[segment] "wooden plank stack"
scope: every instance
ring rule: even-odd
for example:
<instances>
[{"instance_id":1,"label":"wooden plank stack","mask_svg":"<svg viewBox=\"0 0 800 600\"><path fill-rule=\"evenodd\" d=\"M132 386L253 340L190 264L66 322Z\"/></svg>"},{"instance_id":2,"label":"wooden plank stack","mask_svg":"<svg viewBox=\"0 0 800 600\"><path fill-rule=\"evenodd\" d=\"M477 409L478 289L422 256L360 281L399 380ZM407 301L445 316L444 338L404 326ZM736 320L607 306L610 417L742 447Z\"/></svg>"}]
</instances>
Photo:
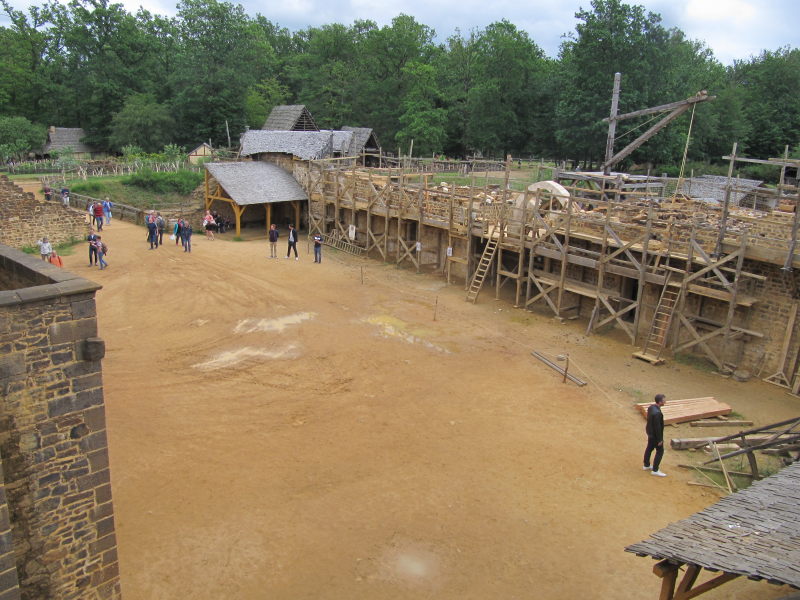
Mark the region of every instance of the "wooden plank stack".
<instances>
[{"instance_id":1,"label":"wooden plank stack","mask_svg":"<svg viewBox=\"0 0 800 600\"><path fill-rule=\"evenodd\" d=\"M722 402L717 401L714 397L705 397L701 398L697 398L677 400L667 400L667 403L661 408L664 418L664 424L673 424L703 419L716 416L726 415L732 413L732 408L728 405ZM648 407L652 405L652 401L647 403L637 403L636 406L643 416L646 418Z\"/></svg>"}]
</instances>

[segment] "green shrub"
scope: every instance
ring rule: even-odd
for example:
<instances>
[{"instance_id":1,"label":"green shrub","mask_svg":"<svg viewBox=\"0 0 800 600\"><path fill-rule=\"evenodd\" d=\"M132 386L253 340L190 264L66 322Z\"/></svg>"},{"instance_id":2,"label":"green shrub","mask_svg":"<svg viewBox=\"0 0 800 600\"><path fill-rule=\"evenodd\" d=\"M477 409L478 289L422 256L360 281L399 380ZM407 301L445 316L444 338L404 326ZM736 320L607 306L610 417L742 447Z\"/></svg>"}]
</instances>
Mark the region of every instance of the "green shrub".
<instances>
[{"instance_id":1,"label":"green shrub","mask_svg":"<svg viewBox=\"0 0 800 600\"><path fill-rule=\"evenodd\" d=\"M176 172L155 172L148 170L143 170L122 180L123 185L135 186L155 192L164 194L172 192L176 192L182 194L189 194L202 183L204 177L202 173L187 170L183 170Z\"/></svg>"},{"instance_id":2,"label":"green shrub","mask_svg":"<svg viewBox=\"0 0 800 600\"><path fill-rule=\"evenodd\" d=\"M86 182L74 184L71 188L71 192L78 194L86 195L90 196L103 193L105 189L104 184L98 181L86 181Z\"/></svg>"}]
</instances>

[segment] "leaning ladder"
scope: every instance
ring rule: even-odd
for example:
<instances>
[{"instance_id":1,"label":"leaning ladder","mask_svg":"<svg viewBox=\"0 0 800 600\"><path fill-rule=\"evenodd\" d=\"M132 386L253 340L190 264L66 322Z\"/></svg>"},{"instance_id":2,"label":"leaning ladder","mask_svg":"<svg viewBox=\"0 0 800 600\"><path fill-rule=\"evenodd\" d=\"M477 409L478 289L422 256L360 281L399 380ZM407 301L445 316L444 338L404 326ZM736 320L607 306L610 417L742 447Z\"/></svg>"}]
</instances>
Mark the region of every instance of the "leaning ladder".
<instances>
[{"instance_id":1,"label":"leaning ladder","mask_svg":"<svg viewBox=\"0 0 800 600\"><path fill-rule=\"evenodd\" d=\"M656 364L662 363L661 354L666 346L671 323L681 292L681 287L677 284L671 284L668 274L647 336L641 351L633 354L634 357Z\"/></svg>"},{"instance_id":2,"label":"leaning ladder","mask_svg":"<svg viewBox=\"0 0 800 600\"><path fill-rule=\"evenodd\" d=\"M487 242L482 255L472 279L466 295L466 301L475 303L491 264L497 250L501 232L499 226L490 229L490 236Z\"/></svg>"}]
</instances>

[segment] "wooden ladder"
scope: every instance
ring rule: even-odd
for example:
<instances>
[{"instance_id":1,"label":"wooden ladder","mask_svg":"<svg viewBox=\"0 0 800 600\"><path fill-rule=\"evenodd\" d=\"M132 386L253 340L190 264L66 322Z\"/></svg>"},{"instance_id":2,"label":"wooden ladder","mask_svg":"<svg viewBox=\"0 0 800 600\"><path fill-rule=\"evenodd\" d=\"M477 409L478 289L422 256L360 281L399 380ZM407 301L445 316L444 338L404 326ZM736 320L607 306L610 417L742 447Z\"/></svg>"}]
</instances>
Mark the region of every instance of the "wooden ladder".
<instances>
[{"instance_id":1,"label":"wooden ladder","mask_svg":"<svg viewBox=\"0 0 800 600\"><path fill-rule=\"evenodd\" d=\"M365 249L352 243L348 240L342 237L338 231L333 231L326 235L322 235L323 240L323 244L337 249L344 252L357 256L361 256L364 250Z\"/></svg>"},{"instance_id":2,"label":"wooden ladder","mask_svg":"<svg viewBox=\"0 0 800 600\"><path fill-rule=\"evenodd\" d=\"M634 357L657 365L662 363L661 354L667 344L668 334L674 312L676 308L681 291L680 287L669 282L669 276L667 276L647 337L641 351L633 354Z\"/></svg>"},{"instance_id":3,"label":"wooden ladder","mask_svg":"<svg viewBox=\"0 0 800 600\"><path fill-rule=\"evenodd\" d=\"M466 295L466 300L474 304L481 290L482 286L498 247L500 231L499 228L495 228L499 236L495 238L490 227L490 236L487 242L482 255L472 279Z\"/></svg>"}]
</instances>

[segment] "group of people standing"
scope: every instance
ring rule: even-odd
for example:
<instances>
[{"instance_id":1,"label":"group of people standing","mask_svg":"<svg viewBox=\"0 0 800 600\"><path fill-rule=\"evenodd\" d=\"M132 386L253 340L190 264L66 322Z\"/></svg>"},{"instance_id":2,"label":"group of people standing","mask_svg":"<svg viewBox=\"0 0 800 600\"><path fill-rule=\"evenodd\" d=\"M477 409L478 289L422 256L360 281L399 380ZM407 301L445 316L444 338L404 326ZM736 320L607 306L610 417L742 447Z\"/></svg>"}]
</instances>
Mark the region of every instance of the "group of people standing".
<instances>
[{"instance_id":1,"label":"group of people standing","mask_svg":"<svg viewBox=\"0 0 800 600\"><path fill-rule=\"evenodd\" d=\"M300 260L297 249L298 233L293 224L289 224L287 253L285 258L289 259L293 251L296 260ZM270 259L277 258L277 245L280 234L275 224L271 224L268 233L268 237L270 248ZM318 233L313 236L315 263L321 263L322 255L322 236Z\"/></svg>"},{"instance_id":2,"label":"group of people standing","mask_svg":"<svg viewBox=\"0 0 800 600\"><path fill-rule=\"evenodd\" d=\"M104 270L109 264L105 261L105 257L108 253L108 247L102 240L102 236L96 233L94 229L90 229L87 239L86 237L89 247L89 266L99 266L100 270Z\"/></svg>"},{"instance_id":3,"label":"group of people standing","mask_svg":"<svg viewBox=\"0 0 800 600\"><path fill-rule=\"evenodd\" d=\"M90 201L87 205L87 209L90 219L94 224L94 228L98 231L103 231L103 225L109 225L111 221L113 204L108 197L102 201Z\"/></svg>"}]
</instances>

